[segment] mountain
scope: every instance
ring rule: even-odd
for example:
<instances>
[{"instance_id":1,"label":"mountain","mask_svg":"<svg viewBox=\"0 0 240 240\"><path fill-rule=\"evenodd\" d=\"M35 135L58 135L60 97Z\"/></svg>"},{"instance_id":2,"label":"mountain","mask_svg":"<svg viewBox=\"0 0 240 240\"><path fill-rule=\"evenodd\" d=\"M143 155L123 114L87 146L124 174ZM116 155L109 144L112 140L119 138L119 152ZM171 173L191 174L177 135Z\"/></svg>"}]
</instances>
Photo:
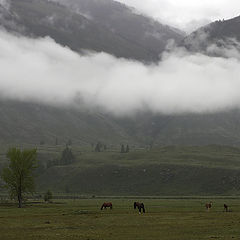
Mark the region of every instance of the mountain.
<instances>
[{"instance_id":1,"label":"mountain","mask_svg":"<svg viewBox=\"0 0 240 240\"><path fill-rule=\"evenodd\" d=\"M154 115L148 112L143 113L130 117L120 118L98 112L94 112L86 109L76 109L39 105L41 104L12 101L0 101L0 141L2 145L9 144L19 144L23 143L32 144L38 144L42 142L49 145L54 145L57 137L59 144L63 145L69 140L82 146L89 146L98 142L119 147L121 143L133 145L137 147L146 147L164 145L200 145L217 144L237 146L240 145L240 111L238 110L213 114L194 114L174 116Z\"/></svg>"},{"instance_id":2,"label":"mountain","mask_svg":"<svg viewBox=\"0 0 240 240\"><path fill-rule=\"evenodd\" d=\"M219 54L211 48L211 45L216 45L220 49L233 47L240 50L239 44L240 38L240 16L227 20L219 20L209 24L197 30L188 36L183 40L183 44L188 50L195 51L201 51L209 53L207 54L220 55L221 51Z\"/></svg>"},{"instance_id":3,"label":"mountain","mask_svg":"<svg viewBox=\"0 0 240 240\"><path fill-rule=\"evenodd\" d=\"M128 129L127 133L138 141L144 145L196 145L220 144L225 145L240 146L240 110L233 110L224 112L207 114L193 114L171 115L173 116L163 115L141 114L135 117L135 119L126 119L118 120L120 125L126 129Z\"/></svg>"},{"instance_id":4,"label":"mountain","mask_svg":"<svg viewBox=\"0 0 240 240\"><path fill-rule=\"evenodd\" d=\"M97 112L93 112L86 109L74 109L60 108L31 103L0 100L0 142L5 143L37 143L44 141L50 144L57 138L63 143L70 139L79 144L91 144L99 141L119 146L120 143L131 143L139 146L184 144L189 145L202 145L215 143L229 145L238 145L240 141L240 133L239 124L240 114L239 109L215 114L189 114L173 116L158 115L147 112L140 113L130 118L118 118ZM177 41L184 37L178 30L161 24L149 18L136 13L131 9L119 3L109 0L72 0L66 1L60 0L56 1L38 0L9 0L0 5L1 25L9 31L28 36L36 37L49 35L59 43L80 52L88 50L105 51L117 56L148 61L156 60L158 55L162 51L164 43L172 37ZM239 36L238 27L239 18L226 21L216 22L204 27L204 31L208 31L212 39L224 39L228 37ZM203 30L200 30L187 37L184 41Z\"/></svg>"},{"instance_id":5,"label":"mountain","mask_svg":"<svg viewBox=\"0 0 240 240\"><path fill-rule=\"evenodd\" d=\"M84 110L53 107L30 103L13 101L0 101L0 131L1 135L0 140L1 144L18 144L22 143L33 144L38 144L41 142L47 144L55 144L56 139L58 139L58 143L64 145L69 139L76 144L87 145L101 141L107 144L125 142L134 142L131 138L121 126L107 116L105 116L101 113L91 112L85 109Z\"/></svg>"},{"instance_id":6,"label":"mountain","mask_svg":"<svg viewBox=\"0 0 240 240\"><path fill-rule=\"evenodd\" d=\"M178 44L186 34L178 29L177 29L160 23L150 18L137 13L134 9L128 7L116 1L108 0L71 0L67 1L63 0L53 0L59 2L64 5L69 7L75 12L80 13L115 33L121 36L125 39L142 47L150 52L154 55L158 55L164 51L167 44L170 39L174 39Z\"/></svg>"},{"instance_id":7,"label":"mountain","mask_svg":"<svg viewBox=\"0 0 240 240\"><path fill-rule=\"evenodd\" d=\"M222 146L224 145L240 146L240 109L217 113L199 114L164 115L147 112L138 113L130 117L116 117L97 111L93 111L86 108L76 108L49 106L40 104L20 101L9 101L0 99L0 169L5 163L5 153L9 146L32 147L37 147L39 163L37 182L38 191L45 191L51 189L57 192L108 195L198 195L239 194L240 178L239 172L240 166L239 162L240 148ZM178 30L161 24L145 16L139 14L122 4L109 0L70 0L66 1L28 0L1 0L0 5L0 25L10 32L34 38L39 37L50 36L58 43L80 53L87 51L106 52L115 56L150 62L158 60L159 56L166 47L168 40L172 39L193 51L207 51L209 46L214 43L221 47L227 42L237 45L231 38L239 39L239 18L225 21L218 21L200 29L184 39L184 34ZM77 161L66 166L58 165L58 160L67 143L71 142L71 148ZM94 152L94 147L98 141L106 145L107 149L102 152ZM119 153L121 144L129 144L131 153ZM207 145L209 144L221 144L221 146L169 146L165 145Z\"/></svg>"},{"instance_id":8,"label":"mountain","mask_svg":"<svg viewBox=\"0 0 240 240\"><path fill-rule=\"evenodd\" d=\"M120 57L135 59L147 62L159 60L159 56L164 50L169 40L173 39L178 43L183 37L183 33L174 28L160 24L152 19L136 13L131 9L117 2L100 0L100 1L83 0L79 1L62 1L56 2L45 0L8 0L9 6L0 5L0 17L1 21L0 25L4 27L9 31L19 32L21 34L33 37L40 37L49 36L54 39L57 43L70 48L75 51L82 52L88 51L105 52Z\"/></svg>"}]
</instances>

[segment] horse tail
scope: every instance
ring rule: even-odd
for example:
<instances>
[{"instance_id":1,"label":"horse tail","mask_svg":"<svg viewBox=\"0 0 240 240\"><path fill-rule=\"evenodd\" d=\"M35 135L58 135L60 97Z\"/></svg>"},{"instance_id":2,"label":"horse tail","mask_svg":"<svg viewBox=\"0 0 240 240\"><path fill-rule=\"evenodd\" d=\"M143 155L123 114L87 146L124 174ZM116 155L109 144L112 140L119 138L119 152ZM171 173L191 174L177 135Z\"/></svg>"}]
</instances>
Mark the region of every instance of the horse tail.
<instances>
[{"instance_id":1,"label":"horse tail","mask_svg":"<svg viewBox=\"0 0 240 240\"><path fill-rule=\"evenodd\" d=\"M111 202L110 207L111 210L113 207Z\"/></svg>"},{"instance_id":2,"label":"horse tail","mask_svg":"<svg viewBox=\"0 0 240 240\"><path fill-rule=\"evenodd\" d=\"M136 209L136 205L137 205L135 201L134 203L134 209Z\"/></svg>"}]
</instances>

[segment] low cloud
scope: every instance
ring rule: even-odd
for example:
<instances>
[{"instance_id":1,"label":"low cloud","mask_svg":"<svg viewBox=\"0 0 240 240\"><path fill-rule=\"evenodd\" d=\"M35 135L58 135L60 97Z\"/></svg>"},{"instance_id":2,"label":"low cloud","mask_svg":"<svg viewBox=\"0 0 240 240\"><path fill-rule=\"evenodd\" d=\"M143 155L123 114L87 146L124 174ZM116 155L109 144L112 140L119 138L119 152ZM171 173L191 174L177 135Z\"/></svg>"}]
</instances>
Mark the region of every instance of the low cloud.
<instances>
[{"instance_id":1,"label":"low cloud","mask_svg":"<svg viewBox=\"0 0 240 240\"><path fill-rule=\"evenodd\" d=\"M5 9L9 9L10 7L10 1L8 0L0 0L0 6L4 7Z\"/></svg>"},{"instance_id":2,"label":"low cloud","mask_svg":"<svg viewBox=\"0 0 240 240\"><path fill-rule=\"evenodd\" d=\"M228 58L220 57L212 57L201 54L191 54L182 49L177 48L173 51L164 54L161 62L157 64L148 66L138 62L124 59L119 59L104 53L81 56L67 48L56 44L51 38L33 39L12 35L0 30L0 94L2 99L9 99L36 102L59 106L72 106L80 108L84 106L93 109L97 109L117 115L130 115L137 112L146 110L154 113L171 114L216 112L240 107L240 60L238 51L233 49L224 49L229 54Z\"/></svg>"}]
</instances>

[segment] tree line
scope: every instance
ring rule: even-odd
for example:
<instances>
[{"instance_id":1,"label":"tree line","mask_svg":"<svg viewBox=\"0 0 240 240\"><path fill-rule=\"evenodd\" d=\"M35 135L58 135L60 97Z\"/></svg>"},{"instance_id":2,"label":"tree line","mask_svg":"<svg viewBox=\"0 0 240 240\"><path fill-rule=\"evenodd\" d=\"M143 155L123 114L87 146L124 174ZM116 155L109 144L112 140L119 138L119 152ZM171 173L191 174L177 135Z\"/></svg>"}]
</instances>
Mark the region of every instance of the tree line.
<instances>
[{"instance_id":1,"label":"tree line","mask_svg":"<svg viewBox=\"0 0 240 240\"><path fill-rule=\"evenodd\" d=\"M59 159L49 160L47 163L47 168L49 168L53 166L55 166L68 165L73 163L77 160L76 159L73 153L72 154L72 149L67 145L65 149L63 150L60 158Z\"/></svg>"}]
</instances>

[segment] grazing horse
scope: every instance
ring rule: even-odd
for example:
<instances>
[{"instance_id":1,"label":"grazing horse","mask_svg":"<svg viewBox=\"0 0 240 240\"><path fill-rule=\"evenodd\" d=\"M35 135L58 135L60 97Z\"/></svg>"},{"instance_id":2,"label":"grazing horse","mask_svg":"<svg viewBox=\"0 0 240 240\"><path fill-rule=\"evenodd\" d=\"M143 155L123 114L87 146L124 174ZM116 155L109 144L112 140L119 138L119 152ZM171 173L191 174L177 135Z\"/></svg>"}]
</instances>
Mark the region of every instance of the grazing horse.
<instances>
[{"instance_id":1,"label":"grazing horse","mask_svg":"<svg viewBox=\"0 0 240 240\"><path fill-rule=\"evenodd\" d=\"M111 202L104 202L101 207L101 211L104 207L105 210L108 206L111 210L113 207Z\"/></svg>"},{"instance_id":2,"label":"grazing horse","mask_svg":"<svg viewBox=\"0 0 240 240\"><path fill-rule=\"evenodd\" d=\"M207 211L209 211L210 210L212 206L212 202L208 203L206 203L205 206Z\"/></svg>"},{"instance_id":3,"label":"grazing horse","mask_svg":"<svg viewBox=\"0 0 240 240\"><path fill-rule=\"evenodd\" d=\"M224 211L228 212L229 208L228 210L228 205L224 204Z\"/></svg>"},{"instance_id":4,"label":"grazing horse","mask_svg":"<svg viewBox=\"0 0 240 240\"><path fill-rule=\"evenodd\" d=\"M145 208L143 203L135 202L134 203L134 209L138 208L139 212L140 215L141 213L141 211L142 209L144 214L145 212Z\"/></svg>"}]
</instances>

